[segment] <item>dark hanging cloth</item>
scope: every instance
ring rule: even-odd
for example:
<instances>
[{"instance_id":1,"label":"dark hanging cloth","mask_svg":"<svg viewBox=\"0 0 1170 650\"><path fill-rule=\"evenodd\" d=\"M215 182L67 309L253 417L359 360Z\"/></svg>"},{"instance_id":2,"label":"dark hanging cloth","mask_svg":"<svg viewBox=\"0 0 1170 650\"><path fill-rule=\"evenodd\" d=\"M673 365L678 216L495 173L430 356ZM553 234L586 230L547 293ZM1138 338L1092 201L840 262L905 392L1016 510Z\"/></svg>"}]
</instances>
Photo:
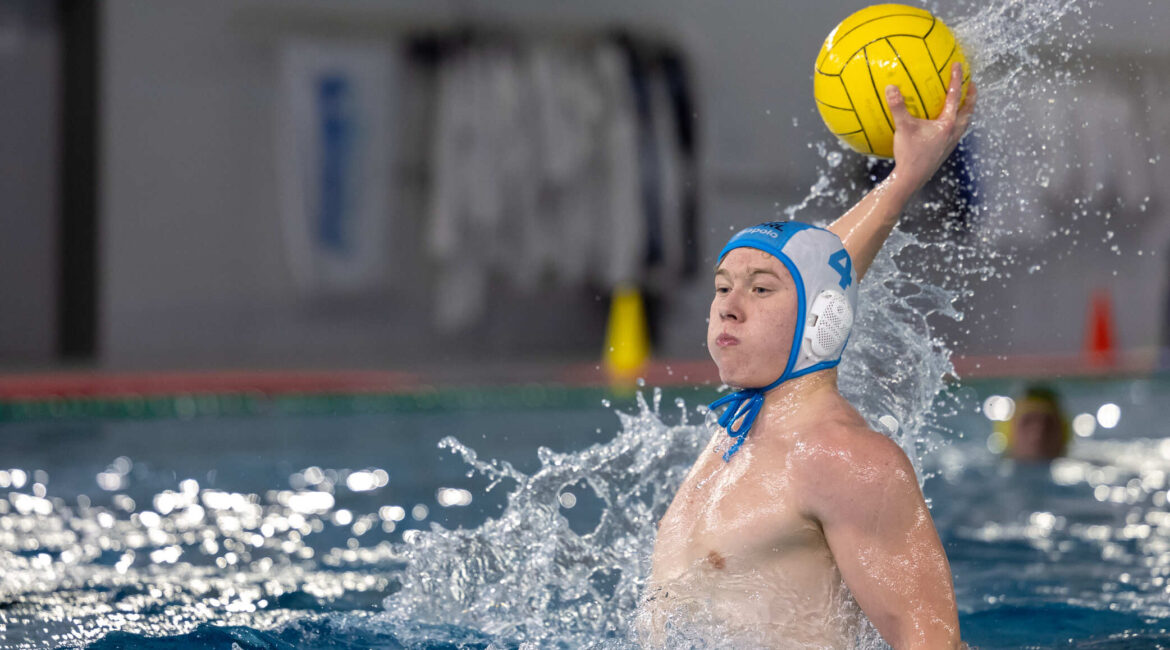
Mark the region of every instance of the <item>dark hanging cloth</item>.
<instances>
[{"instance_id":1,"label":"dark hanging cloth","mask_svg":"<svg viewBox=\"0 0 1170 650\"><path fill-rule=\"evenodd\" d=\"M644 262L647 268L660 264L664 256L661 195L661 172L657 155L658 148L657 137L654 128L650 76L653 72L652 61L644 50L649 49L633 37L624 33L618 35L615 40L627 57L631 88L636 116L640 185L646 236Z\"/></svg>"},{"instance_id":2,"label":"dark hanging cloth","mask_svg":"<svg viewBox=\"0 0 1170 650\"><path fill-rule=\"evenodd\" d=\"M665 262L665 223L662 200L663 180L658 154L661 145L654 127L655 115L652 96L652 85L660 80L665 86L669 97L673 135L679 154L680 182L681 239L683 243L681 270L684 277L692 277L699 267L698 182L697 140L695 108L689 72L685 58L674 48L641 40L626 33L617 33L613 39L625 52L628 60L638 128L639 162L642 200L646 223L646 244L645 261L648 269Z\"/></svg>"},{"instance_id":3,"label":"dark hanging cloth","mask_svg":"<svg viewBox=\"0 0 1170 650\"><path fill-rule=\"evenodd\" d=\"M659 62L670 94L679 149L681 154L682 186L681 216L684 244L682 269L685 277L693 277L699 266L698 217L698 169L695 107L687 67L682 56L673 50L664 49Z\"/></svg>"}]
</instances>

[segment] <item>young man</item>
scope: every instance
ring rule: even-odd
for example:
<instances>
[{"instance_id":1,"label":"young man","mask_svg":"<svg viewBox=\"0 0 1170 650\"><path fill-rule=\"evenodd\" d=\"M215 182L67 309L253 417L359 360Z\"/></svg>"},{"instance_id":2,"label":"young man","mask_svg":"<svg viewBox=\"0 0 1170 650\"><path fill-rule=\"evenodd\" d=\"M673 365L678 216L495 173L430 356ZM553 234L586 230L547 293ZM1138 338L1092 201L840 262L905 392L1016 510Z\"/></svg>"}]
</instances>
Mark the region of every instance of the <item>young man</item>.
<instances>
[{"instance_id":1,"label":"young man","mask_svg":"<svg viewBox=\"0 0 1170 650\"><path fill-rule=\"evenodd\" d=\"M728 647L851 648L859 628L852 598L893 648L941 649L962 647L949 565L907 456L891 439L874 431L837 390L836 364L847 339L858 281L867 270L910 197L930 179L967 129L975 103L974 83L960 107L961 68L956 63L944 110L937 120L914 119L894 86L885 91L895 124L894 173L826 230L792 222L766 224L737 233L719 256L708 330L708 346L724 383L743 389L716 402L712 409L725 405L720 430L693 466L660 524L654 552L648 609L652 634L660 644L678 645L678 631L692 624L717 623L719 644Z\"/></svg>"}]
</instances>

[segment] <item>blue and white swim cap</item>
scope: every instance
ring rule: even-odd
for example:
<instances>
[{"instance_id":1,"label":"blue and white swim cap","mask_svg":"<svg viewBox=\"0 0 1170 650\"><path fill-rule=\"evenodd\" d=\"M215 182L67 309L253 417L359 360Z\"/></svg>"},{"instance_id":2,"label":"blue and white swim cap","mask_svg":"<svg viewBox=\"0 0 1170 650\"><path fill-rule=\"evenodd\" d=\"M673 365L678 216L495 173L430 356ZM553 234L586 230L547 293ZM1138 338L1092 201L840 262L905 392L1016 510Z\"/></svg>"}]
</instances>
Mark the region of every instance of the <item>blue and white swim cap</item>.
<instances>
[{"instance_id":1,"label":"blue and white swim cap","mask_svg":"<svg viewBox=\"0 0 1170 650\"><path fill-rule=\"evenodd\" d=\"M724 455L725 461L738 450L762 406L766 392L790 379L837 366L848 340L857 302L857 279L851 259L840 238L826 229L795 221L765 223L741 231L732 237L719 254L717 265L735 248L753 248L770 254L783 263L792 277L797 290L797 322L786 366L777 380L764 387L746 387L709 404L710 410L729 405L718 421L736 441Z\"/></svg>"}]
</instances>

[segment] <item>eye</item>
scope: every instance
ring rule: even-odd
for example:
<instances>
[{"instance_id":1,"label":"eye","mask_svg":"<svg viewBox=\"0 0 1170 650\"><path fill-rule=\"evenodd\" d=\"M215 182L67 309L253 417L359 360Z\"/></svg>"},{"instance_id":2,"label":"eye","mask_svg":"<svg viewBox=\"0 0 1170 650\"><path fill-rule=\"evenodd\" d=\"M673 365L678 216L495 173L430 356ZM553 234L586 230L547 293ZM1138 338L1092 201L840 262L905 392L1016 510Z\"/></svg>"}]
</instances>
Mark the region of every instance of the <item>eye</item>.
<instances>
[{"instance_id":1,"label":"eye","mask_svg":"<svg viewBox=\"0 0 1170 650\"><path fill-rule=\"evenodd\" d=\"M772 288L761 286L756 286L751 290L757 295L766 295L770 294L773 290Z\"/></svg>"},{"instance_id":2,"label":"eye","mask_svg":"<svg viewBox=\"0 0 1170 650\"><path fill-rule=\"evenodd\" d=\"M730 292L730 287L724 286L715 286L715 293L718 295L722 295L726 294Z\"/></svg>"}]
</instances>

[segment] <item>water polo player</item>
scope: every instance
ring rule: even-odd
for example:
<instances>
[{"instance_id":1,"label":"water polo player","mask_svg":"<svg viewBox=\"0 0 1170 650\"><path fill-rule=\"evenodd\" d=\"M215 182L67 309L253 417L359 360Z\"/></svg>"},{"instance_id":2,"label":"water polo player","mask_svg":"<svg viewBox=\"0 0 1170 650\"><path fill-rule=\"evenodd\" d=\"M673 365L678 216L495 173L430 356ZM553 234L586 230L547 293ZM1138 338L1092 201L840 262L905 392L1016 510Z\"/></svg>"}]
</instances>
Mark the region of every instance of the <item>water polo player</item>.
<instances>
[{"instance_id":1,"label":"water polo player","mask_svg":"<svg viewBox=\"0 0 1170 650\"><path fill-rule=\"evenodd\" d=\"M720 413L719 430L691 469L660 524L652 561L651 584L644 607L651 645L678 645L680 629L701 620L720 626L717 638L736 647L853 647L859 631L859 608L893 648L953 648L961 646L950 568L910 462L895 442L873 430L838 391L836 366L847 343L857 298L857 285L891 231L910 197L930 179L969 125L977 94L972 83L960 108L961 67L954 66L944 112L935 121L912 118L896 88L886 94L895 125L894 172L826 230L795 222L770 222L737 233L718 254L707 344L724 382L740 390L712 404Z\"/></svg>"}]
</instances>

